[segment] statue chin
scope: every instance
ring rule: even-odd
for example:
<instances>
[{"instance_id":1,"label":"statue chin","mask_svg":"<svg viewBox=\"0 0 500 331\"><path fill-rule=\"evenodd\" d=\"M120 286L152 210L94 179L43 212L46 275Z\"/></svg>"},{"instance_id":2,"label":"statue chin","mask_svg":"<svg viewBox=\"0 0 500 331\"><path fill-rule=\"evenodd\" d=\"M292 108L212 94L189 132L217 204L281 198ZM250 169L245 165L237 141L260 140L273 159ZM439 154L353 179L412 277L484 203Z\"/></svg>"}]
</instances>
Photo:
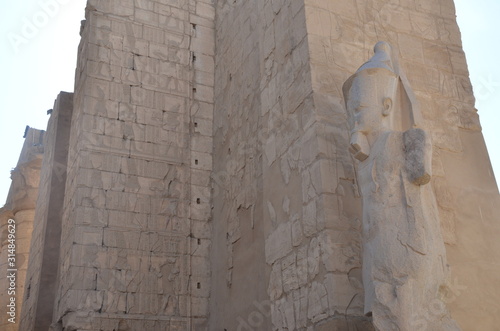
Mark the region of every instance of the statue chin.
<instances>
[{"instance_id":1,"label":"statue chin","mask_svg":"<svg viewBox=\"0 0 500 331\"><path fill-rule=\"evenodd\" d=\"M354 132L351 136L351 140L350 144L353 150L352 150L354 157L355 158L360 161L363 161L368 158L370 150L370 147L368 143L367 136L362 133L358 132Z\"/></svg>"}]
</instances>

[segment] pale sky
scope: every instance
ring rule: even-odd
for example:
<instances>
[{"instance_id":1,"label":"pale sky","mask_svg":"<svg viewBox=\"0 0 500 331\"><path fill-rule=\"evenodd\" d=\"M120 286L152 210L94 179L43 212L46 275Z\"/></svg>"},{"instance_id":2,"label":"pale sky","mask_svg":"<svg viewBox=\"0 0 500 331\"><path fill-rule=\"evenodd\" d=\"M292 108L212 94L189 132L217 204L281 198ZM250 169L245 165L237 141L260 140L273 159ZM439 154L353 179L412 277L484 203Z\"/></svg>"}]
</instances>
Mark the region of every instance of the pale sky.
<instances>
[{"instance_id":1,"label":"pale sky","mask_svg":"<svg viewBox=\"0 0 500 331\"><path fill-rule=\"evenodd\" d=\"M2 156L0 163L0 207L5 202L10 184L10 170L15 167L24 140L23 135L26 125L39 129L46 129L48 117L47 110L53 107L54 100L60 91L72 92L73 90L80 22L84 17L85 0L25 0L21 1L3 1L0 5L0 54L4 61L3 78L0 84L0 99L3 105L0 123L0 139L3 143ZM500 28L500 0L455 0L458 18L470 73L476 96L476 107L479 111L483 131L495 172L500 176L500 96L500 67L497 63L500 52L499 34Z\"/></svg>"}]
</instances>

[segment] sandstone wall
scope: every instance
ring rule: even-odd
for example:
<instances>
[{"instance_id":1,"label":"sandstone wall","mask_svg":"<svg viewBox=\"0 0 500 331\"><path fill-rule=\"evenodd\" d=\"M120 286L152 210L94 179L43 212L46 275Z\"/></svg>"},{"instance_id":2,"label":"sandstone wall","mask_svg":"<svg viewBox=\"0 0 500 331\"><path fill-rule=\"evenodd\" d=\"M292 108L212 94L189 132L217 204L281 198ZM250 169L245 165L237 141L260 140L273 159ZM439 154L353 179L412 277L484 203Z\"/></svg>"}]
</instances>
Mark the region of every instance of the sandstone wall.
<instances>
[{"instance_id":1,"label":"sandstone wall","mask_svg":"<svg viewBox=\"0 0 500 331\"><path fill-rule=\"evenodd\" d=\"M0 317L0 326L1 330L15 331L19 330L19 323L22 309L24 294L26 290L25 282L30 254L30 244L32 236L36 202L40 180L40 172L44 150L43 140L45 131L27 128L25 135L25 139L16 168L11 171L12 182L5 206L0 209L0 219L1 223L0 232L0 268L2 276L0 280L0 304L2 308L2 313ZM7 312L12 310L6 306L11 303L11 298L15 298L15 316L8 315ZM12 253L12 246L8 245L15 245L15 262L8 259ZM12 273L7 269L14 269L15 279L8 279L7 275ZM9 240L8 234L14 234L16 238ZM14 316L14 324L7 320ZM15 288L10 287L10 280L15 284ZM16 223L10 224L9 219L13 219ZM14 290L15 294L10 291Z\"/></svg>"},{"instance_id":2,"label":"sandstone wall","mask_svg":"<svg viewBox=\"0 0 500 331\"><path fill-rule=\"evenodd\" d=\"M330 109L340 100L314 100L309 46L306 25L306 9L303 1L219 1L217 8L216 35L216 67L214 147L214 196L213 291L211 299L211 327L231 330L304 329L330 318L337 327L347 327L346 323L362 327L370 327L362 316L360 275L359 200L352 198L354 170L350 158L336 158L337 150L347 149L347 138L344 131L345 117L343 112L331 113ZM347 197L343 206L338 194Z\"/></svg>"},{"instance_id":3,"label":"sandstone wall","mask_svg":"<svg viewBox=\"0 0 500 331\"><path fill-rule=\"evenodd\" d=\"M64 199L71 118L73 107L73 94L61 92L55 102L44 138L44 153L40 178L40 184L36 206L33 231L30 248L30 256L25 285L27 289L23 302L22 316L20 316L20 330L48 330L51 324L57 289L57 279L63 203Z\"/></svg>"},{"instance_id":4,"label":"sandstone wall","mask_svg":"<svg viewBox=\"0 0 500 331\"><path fill-rule=\"evenodd\" d=\"M491 301L496 296L499 271L492 261L498 261L498 213L492 208L499 197L482 137L452 1L348 1L307 0L303 1L218 1L216 20L216 70L214 136L214 238L212 256L213 268L210 327L217 328L251 330L313 327L317 330L356 327L370 330L369 321L363 315L363 290L361 280L361 201L355 175L355 164L348 150L348 125L341 88L345 80L373 54L373 47L377 41L384 40L392 44L418 101L423 117L422 127L431 132L434 146L433 187L437 196L451 273L449 283L442 290L442 297L463 329L494 328L498 304ZM488 313L480 310L482 300L488 301ZM427 316L415 316L416 322L426 324Z\"/></svg>"},{"instance_id":5,"label":"sandstone wall","mask_svg":"<svg viewBox=\"0 0 500 331\"><path fill-rule=\"evenodd\" d=\"M210 180L212 140L213 74L213 22L214 10L209 1L136 1L89 1L79 50L62 230L58 294L54 322L66 330L159 329L182 330L201 328L206 321L210 286L208 251L210 244Z\"/></svg>"},{"instance_id":6,"label":"sandstone wall","mask_svg":"<svg viewBox=\"0 0 500 331\"><path fill-rule=\"evenodd\" d=\"M443 236L447 246L448 262L451 272L449 284L442 291L442 299L448 304L453 316L464 330L495 329L499 322L497 313L500 306L494 300L499 294L500 268L494 263L500 259L498 236L500 228L498 211L493 207L500 199L482 136L464 54L462 48L459 30L455 20L455 10L452 0L430 1L362 1L351 0L340 3L324 0L305 0L314 98L318 113L329 112L343 117L344 109L341 87L344 81L373 54L372 49L376 41L384 40L392 44L400 58L400 63L416 95L423 117L422 127L431 132L434 146L432 183L439 206ZM347 187L345 183L354 181L352 167L346 146L336 144L335 153L325 151L325 155L338 161L336 180L344 184L343 189L336 192L340 205L352 211L353 205L343 194L349 192L356 196L356 186ZM326 124L331 128L336 128L335 141L341 141L347 133L346 120L342 118L339 122ZM415 316L416 323L425 324L428 318L424 316ZM430 308L429 314L440 314ZM437 303L435 309L440 310Z\"/></svg>"}]
</instances>

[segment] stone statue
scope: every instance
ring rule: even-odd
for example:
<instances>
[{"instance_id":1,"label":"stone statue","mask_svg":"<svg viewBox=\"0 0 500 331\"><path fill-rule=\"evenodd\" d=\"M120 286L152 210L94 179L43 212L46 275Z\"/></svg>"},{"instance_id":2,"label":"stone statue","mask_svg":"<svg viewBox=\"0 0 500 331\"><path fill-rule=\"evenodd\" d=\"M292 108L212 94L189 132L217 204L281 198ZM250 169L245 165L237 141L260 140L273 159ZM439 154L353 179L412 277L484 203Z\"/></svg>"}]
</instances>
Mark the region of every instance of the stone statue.
<instances>
[{"instance_id":1,"label":"stone statue","mask_svg":"<svg viewBox=\"0 0 500 331\"><path fill-rule=\"evenodd\" d=\"M363 280L365 291L365 314L372 315L375 328L382 331L461 330L450 317L444 302L440 300L447 275L446 255L435 198L430 184L432 147L428 133L418 127L420 119L415 100L405 76L401 72L389 44L380 41L375 47L375 55L345 82L343 89L351 132L351 151L358 162L357 177L363 200Z\"/></svg>"}]
</instances>

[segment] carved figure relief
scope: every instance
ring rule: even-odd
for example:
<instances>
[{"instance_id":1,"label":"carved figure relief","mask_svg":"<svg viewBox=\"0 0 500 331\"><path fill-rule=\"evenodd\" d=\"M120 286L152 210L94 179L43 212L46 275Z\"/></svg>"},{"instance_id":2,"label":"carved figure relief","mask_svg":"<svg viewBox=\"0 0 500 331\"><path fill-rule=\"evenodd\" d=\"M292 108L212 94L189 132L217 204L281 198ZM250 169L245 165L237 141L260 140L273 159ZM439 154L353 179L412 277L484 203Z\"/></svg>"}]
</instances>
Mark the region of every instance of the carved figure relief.
<instances>
[{"instance_id":1,"label":"carved figure relief","mask_svg":"<svg viewBox=\"0 0 500 331\"><path fill-rule=\"evenodd\" d=\"M446 280L447 273L446 254L440 228L438 212L433 191L430 184L432 147L429 134L420 127L420 118L416 102L405 75L401 71L388 43L380 42L375 45L375 55L344 83L343 90L349 119L351 152L358 161L357 178L363 200L363 280L365 292L365 314L372 315L375 328L382 331L397 330L413 331L420 330L460 330L449 315L445 303L440 300L439 292Z\"/></svg>"}]
</instances>

